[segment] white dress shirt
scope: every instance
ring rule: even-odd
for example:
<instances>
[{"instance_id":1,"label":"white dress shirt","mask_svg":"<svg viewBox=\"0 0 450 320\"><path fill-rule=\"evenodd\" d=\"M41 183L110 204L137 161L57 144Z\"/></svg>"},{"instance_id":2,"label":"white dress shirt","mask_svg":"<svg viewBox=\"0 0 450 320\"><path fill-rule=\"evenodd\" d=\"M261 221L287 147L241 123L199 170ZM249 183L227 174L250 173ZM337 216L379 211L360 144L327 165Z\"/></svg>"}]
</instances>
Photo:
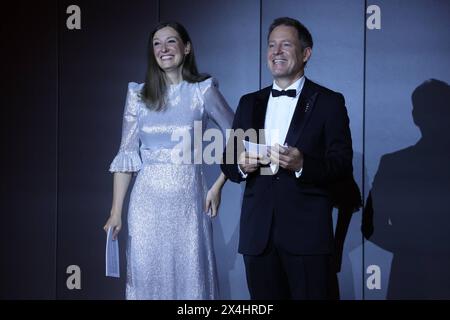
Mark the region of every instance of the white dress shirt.
<instances>
[{"instance_id":1,"label":"white dress shirt","mask_svg":"<svg viewBox=\"0 0 450 320\"><path fill-rule=\"evenodd\" d=\"M267 145L273 146L277 143L283 146L287 135L292 118L296 108L297 103L305 81L305 77L303 76L296 81L284 90L296 89L296 97L283 96L275 97L270 94L268 102L264 125L265 133L265 141ZM269 164L273 173L278 172L277 164ZM272 89L283 90L274 81ZM297 178L301 176L302 168L301 170L294 172ZM238 167L244 179L248 175L242 172L239 166Z\"/></svg>"}]
</instances>

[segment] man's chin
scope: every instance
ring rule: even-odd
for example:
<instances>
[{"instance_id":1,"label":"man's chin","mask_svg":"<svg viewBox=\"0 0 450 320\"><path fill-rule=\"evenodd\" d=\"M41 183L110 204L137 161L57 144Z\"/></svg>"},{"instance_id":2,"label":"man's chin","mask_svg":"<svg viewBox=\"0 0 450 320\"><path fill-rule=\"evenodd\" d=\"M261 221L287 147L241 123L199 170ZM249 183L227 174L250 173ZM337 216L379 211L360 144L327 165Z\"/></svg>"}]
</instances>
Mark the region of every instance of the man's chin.
<instances>
[{"instance_id":1,"label":"man's chin","mask_svg":"<svg viewBox=\"0 0 450 320\"><path fill-rule=\"evenodd\" d=\"M275 79L281 78L285 78L287 75L285 71L281 71L275 70L276 71L272 71L272 77Z\"/></svg>"}]
</instances>

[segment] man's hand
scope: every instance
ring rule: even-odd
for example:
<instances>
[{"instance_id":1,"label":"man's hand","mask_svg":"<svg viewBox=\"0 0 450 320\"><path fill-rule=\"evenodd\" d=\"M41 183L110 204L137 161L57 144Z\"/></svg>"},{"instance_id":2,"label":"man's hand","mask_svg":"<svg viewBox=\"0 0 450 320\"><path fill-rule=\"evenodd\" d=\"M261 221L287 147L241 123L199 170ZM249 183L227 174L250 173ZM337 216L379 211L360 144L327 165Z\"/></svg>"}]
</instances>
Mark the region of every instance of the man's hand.
<instances>
[{"instance_id":1,"label":"man's hand","mask_svg":"<svg viewBox=\"0 0 450 320\"><path fill-rule=\"evenodd\" d=\"M240 154L238 161L238 164L241 170L246 174L254 172L258 169L260 165L265 165L269 163L269 159L266 157L252 153L246 152L245 151Z\"/></svg>"},{"instance_id":2,"label":"man's hand","mask_svg":"<svg viewBox=\"0 0 450 320\"><path fill-rule=\"evenodd\" d=\"M297 149L296 147L292 147L282 146L277 143L273 147L269 148L269 156L272 164L279 164L279 166L285 169L290 170L296 172L303 168L303 156L302 152Z\"/></svg>"}]
</instances>

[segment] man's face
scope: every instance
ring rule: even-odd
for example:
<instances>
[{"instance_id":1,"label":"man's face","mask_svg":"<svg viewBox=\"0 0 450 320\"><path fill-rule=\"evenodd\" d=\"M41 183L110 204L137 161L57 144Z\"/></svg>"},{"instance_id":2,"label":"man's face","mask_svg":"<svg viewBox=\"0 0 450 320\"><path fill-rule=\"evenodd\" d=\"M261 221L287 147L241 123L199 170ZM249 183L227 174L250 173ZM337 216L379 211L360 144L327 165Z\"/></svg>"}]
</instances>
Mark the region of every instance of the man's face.
<instances>
[{"instance_id":1,"label":"man's face","mask_svg":"<svg viewBox=\"0 0 450 320\"><path fill-rule=\"evenodd\" d=\"M267 60L268 66L271 71L272 75L275 80L279 79L294 80L303 74L304 66L305 61L309 58L310 53L310 49L302 51L300 42L297 31L294 27L281 25L273 29L269 36L267 55Z\"/></svg>"}]
</instances>

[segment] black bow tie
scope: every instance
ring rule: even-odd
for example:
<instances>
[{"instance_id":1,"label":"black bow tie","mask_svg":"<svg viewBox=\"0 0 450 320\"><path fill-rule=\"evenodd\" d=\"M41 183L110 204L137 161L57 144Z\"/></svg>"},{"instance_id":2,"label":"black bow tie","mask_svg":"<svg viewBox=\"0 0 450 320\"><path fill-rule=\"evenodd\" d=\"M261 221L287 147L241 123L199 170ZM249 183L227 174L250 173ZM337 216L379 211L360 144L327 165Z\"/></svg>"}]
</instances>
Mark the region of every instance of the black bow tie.
<instances>
[{"instance_id":1,"label":"black bow tie","mask_svg":"<svg viewBox=\"0 0 450 320\"><path fill-rule=\"evenodd\" d=\"M295 89L283 90L280 91L275 89L272 89L271 92L272 92L272 96L275 97L283 96L284 95L290 97L296 97L296 91Z\"/></svg>"}]
</instances>

